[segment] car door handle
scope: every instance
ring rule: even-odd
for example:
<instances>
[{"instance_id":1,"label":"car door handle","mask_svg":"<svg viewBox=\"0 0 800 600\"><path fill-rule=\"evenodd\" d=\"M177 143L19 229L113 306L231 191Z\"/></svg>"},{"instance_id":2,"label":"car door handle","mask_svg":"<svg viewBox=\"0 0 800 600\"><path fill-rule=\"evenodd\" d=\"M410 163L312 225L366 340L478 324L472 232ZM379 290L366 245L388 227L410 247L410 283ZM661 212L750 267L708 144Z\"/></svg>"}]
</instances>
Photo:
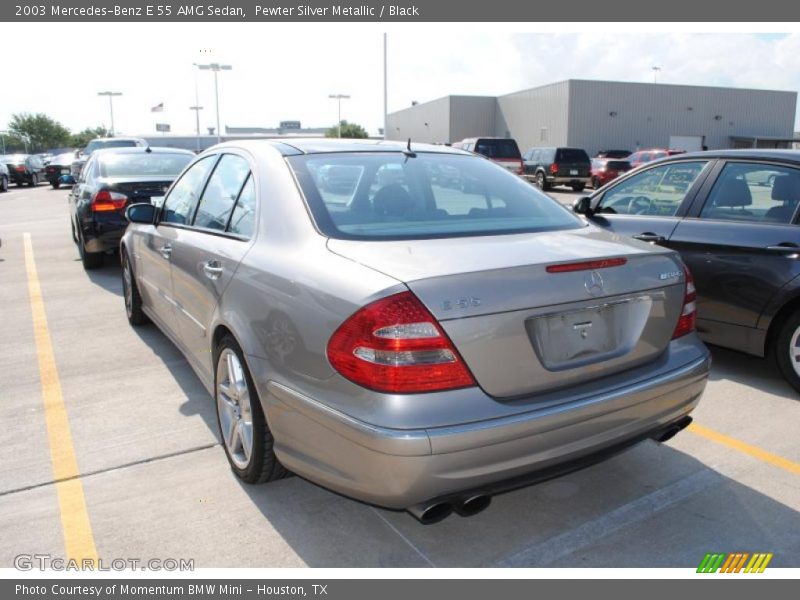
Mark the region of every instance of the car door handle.
<instances>
[{"instance_id":1,"label":"car door handle","mask_svg":"<svg viewBox=\"0 0 800 600\"><path fill-rule=\"evenodd\" d=\"M172 248L171 244L166 244L160 248L159 252L163 258L168 260L171 258Z\"/></svg>"},{"instance_id":2,"label":"car door handle","mask_svg":"<svg viewBox=\"0 0 800 600\"><path fill-rule=\"evenodd\" d=\"M654 243L659 243L664 242L666 238L663 236L655 234L650 232L646 232L638 235L632 236L636 239L642 241Z\"/></svg>"},{"instance_id":3,"label":"car door handle","mask_svg":"<svg viewBox=\"0 0 800 600\"><path fill-rule=\"evenodd\" d=\"M218 280L223 271L223 268L219 261L214 260L210 260L203 265L203 269L206 277L213 281Z\"/></svg>"},{"instance_id":4,"label":"car door handle","mask_svg":"<svg viewBox=\"0 0 800 600\"><path fill-rule=\"evenodd\" d=\"M800 253L800 246L790 243L785 244L781 244L768 246L765 248L767 251L779 253Z\"/></svg>"}]
</instances>

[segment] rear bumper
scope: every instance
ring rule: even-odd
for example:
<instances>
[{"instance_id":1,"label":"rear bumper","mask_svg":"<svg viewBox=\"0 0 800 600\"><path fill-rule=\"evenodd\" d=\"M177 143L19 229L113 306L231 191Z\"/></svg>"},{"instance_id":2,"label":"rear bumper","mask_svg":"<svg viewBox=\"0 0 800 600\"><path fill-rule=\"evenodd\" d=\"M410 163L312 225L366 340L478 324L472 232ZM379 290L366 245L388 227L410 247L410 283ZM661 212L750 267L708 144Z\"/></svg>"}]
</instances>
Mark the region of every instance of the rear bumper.
<instances>
[{"instance_id":1,"label":"rear bumper","mask_svg":"<svg viewBox=\"0 0 800 600\"><path fill-rule=\"evenodd\" d=\"M582 184L586 185L590 182L591 178L590 176L570 176L572 177L564 176L547 176L546 179L547 182L553 185L565 185Z\"/></svg>"},{"instance_id":2,"label":"rear bumper","mask_svg":"<svg viewBox=\"0 0 800 600\"><path fill-rule=\"evenodd\" d=\"M86 252L95 253L118 249L127 226L127 222L123 223L113 222L101 222L95 223L84 224L82 229Z\"/></svg>"},{"instance_id":3,"label":"rear bumper","mask_svg":"<svg viewBox=\"0 0 800 600\"><path fill-rule=\"evenodd\" d=\"M567 469L572 464L586 464L662 431L687 416L695 407L705 387L711 357L704 348L700 356L689 363L648 380L563 405L506 417L447 427L406 430L379 427L354 419L284 385L260 378L258 359L250 359L279 459L294 472L342 494L382 506L401 508L475 489L498 489L500 481L533 481Z\"/></svg>"}]
</instances>

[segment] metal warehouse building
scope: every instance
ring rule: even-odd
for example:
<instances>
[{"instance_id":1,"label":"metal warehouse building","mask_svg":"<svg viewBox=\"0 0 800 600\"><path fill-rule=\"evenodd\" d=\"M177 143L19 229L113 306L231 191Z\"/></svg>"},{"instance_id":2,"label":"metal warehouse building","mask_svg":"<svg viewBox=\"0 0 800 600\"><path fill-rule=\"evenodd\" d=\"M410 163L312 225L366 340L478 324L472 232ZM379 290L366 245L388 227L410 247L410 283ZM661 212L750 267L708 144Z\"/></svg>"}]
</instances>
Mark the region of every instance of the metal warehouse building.
<instances>
[{"instance_id":1,"label":"metal warehouse building","mask_svg":"<svg viewBox=\"0 0 800 600\"><path fill-rule=\"evenodd\" d=\"M793 142L797 92L699 86L579 80L569 80L497 97L448 96L387 115L387 139L439 143L451 143L467 137L482 136L514 137L523 151L533 146L566 146L584 148L592 155L602 149L622 149L633 150L652 147L670 147L691 150L705 146L710 149L748 147L790 147Z\"/></svg>"}]
</instances>

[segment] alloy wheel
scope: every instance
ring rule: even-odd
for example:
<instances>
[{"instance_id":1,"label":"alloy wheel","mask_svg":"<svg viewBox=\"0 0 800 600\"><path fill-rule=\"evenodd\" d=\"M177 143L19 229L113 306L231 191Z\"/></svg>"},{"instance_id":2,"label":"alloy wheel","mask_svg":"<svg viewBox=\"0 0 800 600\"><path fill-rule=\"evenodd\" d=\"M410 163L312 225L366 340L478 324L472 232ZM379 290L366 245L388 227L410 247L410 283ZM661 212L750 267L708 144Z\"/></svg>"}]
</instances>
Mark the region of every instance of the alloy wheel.
<instances>
[{"instance_id":1,"label":"alloy wheel","mask_svg":"<svg viewBox=\"0 0 800 600\"><path fill-rule=\"evenodd\" d=\"M217 383L216 396L217 408L222 435L228 454L235 466L244 470L249 464L253 449L253 424L250 400L250 394L243 367L236 353L231 348L224 348L218 357L216 379Z\"/></svg>"},{"instance_id":2,"label":"alloy wheel","mask_svg":"<svg viewBox=\"0 0 800 600\"><path fill-rule=\"evenodd\" d=\"M789 361L794 371L800 378L800 326L793 333L788 347L789 357Z\"/></svg>"}]
</instances>

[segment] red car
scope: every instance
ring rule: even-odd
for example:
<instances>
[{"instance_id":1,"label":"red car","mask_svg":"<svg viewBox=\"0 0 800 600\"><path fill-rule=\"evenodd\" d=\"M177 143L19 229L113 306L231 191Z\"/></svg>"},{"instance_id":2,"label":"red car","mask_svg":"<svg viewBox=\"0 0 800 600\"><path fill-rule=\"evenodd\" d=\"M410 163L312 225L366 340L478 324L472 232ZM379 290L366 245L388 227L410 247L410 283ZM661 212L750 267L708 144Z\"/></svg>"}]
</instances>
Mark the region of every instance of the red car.
<instances>
[{"instance_id":1,"label":"red car","mask_svg":"<svg viewBox=\"0 0 800 600\"><path fill-rule=\"evenodd\" d=\"M632 167L628 159L598 158L593 158L591 162L591 183L593 188L597 189L616 178L620 175L632 169Z\"/></svg>"},{"instance_id":2,"label":"red car","mask_svg":"<svg viewBox=\"0 0 800 600\"><path fill-rule=\"evenodd\" d=\"M685 150L667 149L661 149L656 148L652 149L640 150L633 153L626 159L631 165L634 168L651 161L673 155L685 153Z\"/></svg>"}]
</instances>

